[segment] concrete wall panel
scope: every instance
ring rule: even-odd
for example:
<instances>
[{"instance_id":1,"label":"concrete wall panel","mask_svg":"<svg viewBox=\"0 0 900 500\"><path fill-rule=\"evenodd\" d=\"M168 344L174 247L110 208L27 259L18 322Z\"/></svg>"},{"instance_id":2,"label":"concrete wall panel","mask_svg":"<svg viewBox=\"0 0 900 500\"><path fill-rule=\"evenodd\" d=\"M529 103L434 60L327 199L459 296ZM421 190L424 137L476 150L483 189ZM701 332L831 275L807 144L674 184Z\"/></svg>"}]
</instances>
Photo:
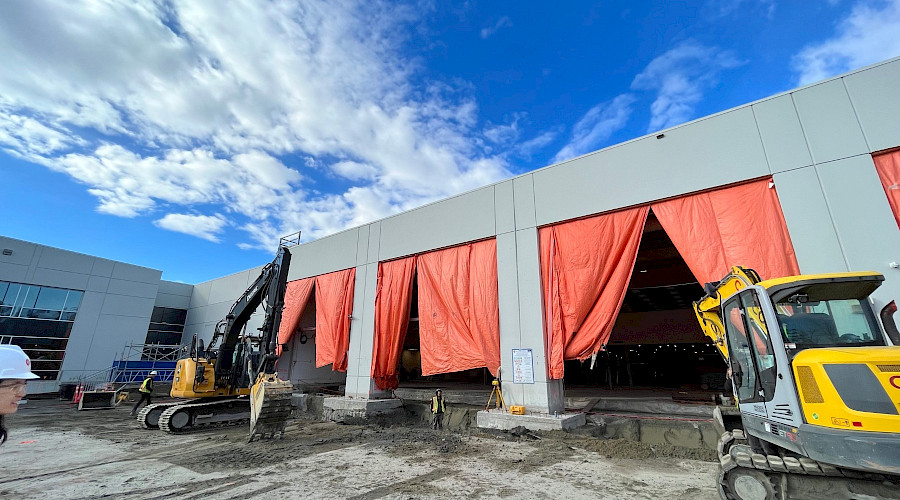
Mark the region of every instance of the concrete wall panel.
<instances>
[{"instance_id":1,"label":"concrete wall panel","mask_svg":"<svg viewBox=\"0 0 900 500\"><path fill-rule=\"evenodd\" d=\"M69 272L85 274L91 274L94 258L86 255L54 248L48 247L43 247L39 258L37 264L39 268L58 270L64 270Z\"/></svg>"},{"instance_id":2,"label":"concrete wall panel","mask_svg":"<svg viewBox=\"0 0 900 500\"><path fill-rule=\"evenodd\" d=\"M900 85L900 59L896 59L892 62L849 75L843 79L871 151L877 151L900 146L900 94L897 90Z\"/></svg>"},{"instance_id":3,"label":"concrete wall panel","mask_svg":"<svg viewBox=\"0 0 900 500\"><path fill-rule=\"evenodd\" d=\"M111 277L115 266L115 262L107 259L95 258L93 264L91 274L95 276Z\"/></svg>"},{"instance_id":4,"label":"concrete wall panel","mask_svg":"<svg viewBox=\"0 0 900 500\"><path fill-rule=\"evenodd\" d=\"M890 268L890 262L900 262L900 233L870 156L864 155L816 166L838 235L851 271L871 270L883 273L889 279L876 292L875 297L885 303L900 296L900 270Z\"/></svg>"},{"instance_id":5,"label":"concrete wall panel","mask_svg":"<svg viewBox=\"0 0 900 500\"><path fill-rule=\"evenodd\" d=\"M515 209L513 191L513 181L505 181L494 185L494 196L495 224L497 234L515 231Z\"/></svg>"},{"instance_id":6,"label":"concrete wall panel","mask_svg":"<svg viewBox=\"0 0 900 500\"><path fill-rule=\"evenodd\" d=\"M383 220L381 224L381 243L378 257L381 261L494 236L495 232L494 217L488 216L494 212L493 186L484 188L438 202Z\"/></svg>"},{"instance_id":7,"label":"concrete wall panel","mask_svg":"<svg viewBox=\"0 0 900 500\"><path fill-rule=\"evenodd\" d=\"M533 227L537 224L536 220L535 205L535 199L534 174L527 174L513 179L514 214L515 218L516 229L524 229Z\"/></svg>"},{"instance_id":8,"label":"concrete wall panel","mask_svg":"<svg viewBox=\"0 0 900 500\"><path fill-rule=\"evenodd\" d=\"M748 106L666 131L664 138L646 137L548 168L534 172L537 225L545 225L754 178L770 174L756 122Z\"/></svg>"},{"instance_id":9,"label":"concrete wall panel","mask_svg":"<svg viewBox=\"0 0 900 500\"><path fill-rule=\"evenodd\" d=\"M27 276L29 267L25 265L14 264L0 261L0 276L2 276L4 281L23 283L27 282Z\"/></svg>"},{"instance_id":10,"label":"concrete wall panel","mask_svg":"<svg viewBox=\"0 0 900 500\"><path fill-rule=\"evenodd\" d=\"M292 259L289 271L289 279L294 280L351 268L356 266L360 232L355 228L340 233L296 247L292 248Z\"/></svg>"},{"instance_id":11,"label":"concrete wall panel","mask_svg":"<svg viewBox=\"0 0 900 500\"><path fill-rule=\"evenodd\" d=\"M503 380L503 389L507 403L511 405L524 403L524 390L520 384L513 384L511 374L506 372L512 366L509 361L504 360L503 356L511 356L512 349L521 348L520 321L516 237L516 233L502 233L497 236L498 281L499 295L500 342L501 362L501 380Z\"/></svg>"},{"instance_id":12,"label":"concrete wall panel","mask_svg":"<svg viewBox=\"0 0 900 500\"><path fill-rule=\"evenodd\" d=\"M155 283L143 283L110 278L108 286L108 293L120 295L126 295L135 297L150 298L156 298L159 286Z\"/></svg>"},{"instance_id":13,"label":"concrete wall panel","mask_svg":"<svg viewBox=\"0 0 900 500\"><path fill-rule=\"evenodd\" d=\"M776 174L774 178L779 198L800 268L801 272L806 274L848 271L841 248L815 168L809 167Z\"/></svg>"},{"instance_id":14,"label":"concrete wall panel","mask_svg":"<svg viewBox=\"0 0 900 500\"><path fill-rule=\"evenodd\" d=\"M812 165L812 160L794 103L790 95L784 95L754 104L752 108L756 119L768 162L772 172L781 172L801 167Z\"/></svg>"},{"instance_id":15,"label":"concrete wall panel","mask_svg":"<svg viewBox=\"0 0 900 500\"><path fill-rule=\"evenodd\" d=\"M12 255L4 255L0 254L0 264L15 264L27 266L32 262L37 246L32 243L2 236L0 236L0 249L7 249L12 250Z\"/></svg>"},{"instance_id":16,"label":"concrete wall panel","mask_svg":"<svg viewBox=\"0 0 900 500\"><path fill-rule=\"evenodd\" d=\"M31 282L45 286L74 289L79 290L85 290L89 281L89 275L85 274L54 269L40 268L36 268L30 279Z\"/></svg>"},{"instance_id":17,"label":"concrete wall panel","mask_svg":"<svg viewBox=\"0 0 900 500\"><path fill-rule=\"evenodd\" d=\"M802 89L792 94L808 141L814 162L818 164L838 159L869 152L848 95L842 82L838 79Z\"/></svg>"},{"instance_id":18,"label":"concrete wall panel","mask_svg":"<svg viewBox=\"0 0 900 500\"><path fill-rule=\"evenodd\" d=\"M135 317L145 318L144 333L146 333L155 300L155 296L151 298L136 297L121 295L106 294L101 314Z\"/></svg>"}]
</instances>

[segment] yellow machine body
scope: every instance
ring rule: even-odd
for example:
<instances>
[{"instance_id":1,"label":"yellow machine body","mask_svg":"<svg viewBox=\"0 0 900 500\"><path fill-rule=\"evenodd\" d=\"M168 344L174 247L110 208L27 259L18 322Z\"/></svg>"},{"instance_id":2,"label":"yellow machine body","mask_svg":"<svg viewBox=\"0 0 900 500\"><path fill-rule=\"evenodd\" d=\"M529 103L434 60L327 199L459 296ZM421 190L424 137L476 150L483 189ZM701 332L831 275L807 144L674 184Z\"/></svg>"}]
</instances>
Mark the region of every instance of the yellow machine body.
<instances>
[{"instance_id":1,"label":"yellow machine body","mask_svg":"<svg viewBox=\"0 0 900 500\"><path fill-rule=\"evenodd\" d=\"M215 387L215 366L213 362L203 358L196 359L192 358L184 358L177 361L173 377L172 387L170 393L172 397L189 399L211 397L250 395L250 388L242 388L229 390L225 387ZM202 377L197 376L202 373Z\"/></svg>"},{"instance_id":2,"label":"yellow machine body","mask_svg":"<svg viewBox=\"0 0 900 500\"><path fill-rule=\"evenodd\" d=\"M807 424L849 431L859 431L897 433L900 429L900 346L881 346L879 347L823 348L806 349L795 356L792 365L799 393L802 410ZM895 414L867 411L863 411L849 400L854 394L841 394L825 368L836 365L855 365L860 368L865 367L875 376L867 383L877 383L883 389L895 410ZM868 382L861 378L853 381L859 391L862 385Z\"/></svg>"}]
</instances>

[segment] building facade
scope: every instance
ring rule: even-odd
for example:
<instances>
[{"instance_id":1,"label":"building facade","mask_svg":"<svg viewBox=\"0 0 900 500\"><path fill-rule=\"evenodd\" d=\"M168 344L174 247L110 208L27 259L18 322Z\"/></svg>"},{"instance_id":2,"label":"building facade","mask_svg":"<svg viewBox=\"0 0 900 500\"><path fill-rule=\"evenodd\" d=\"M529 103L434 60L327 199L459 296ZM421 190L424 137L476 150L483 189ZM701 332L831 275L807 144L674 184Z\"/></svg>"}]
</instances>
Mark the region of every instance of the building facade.
<instances>
[{"instance_id":1,"label":"building facade","mask_svg":"<svg viewBox=\"0 0 900 500\"><path fill-rule=\"evenodd\" d=\"M649 206L631 284L626 299L610 341L638 344L645 340L662 346L692 338L696 329L683 289L700 286L652 213L660 202L764 180L777 190L777 199L799 272L808 273L871 270L885 274L887 281L873 296L876 310L900 295L900 230L872 156L900 147L900 59L895 59L671 128L292 248L291 282L355 268L346 373L315 367L316 310L303 310L298 329L278 364L280 373L297 383L343 385L347 397L374 398L390 395L373 378L373 358L378 350L379 268L394 260L487 240L495 241L499 352L499 374L507 403L546 413L563 409L564 378L550 378L544 286L542 282L541 230L569 221ZM0 237L0 246L13 252L0 258L0 279L12 286L53 287L45 303L28 305L69 331L59 376L105 368L124 344L144 342L149 330L164 332L165 328L150 325L154 307L187 309L181 342L189 344L192 334L209 341L215 325L261 270L256 268L191 286L161 281L158 271ZM532 365L525 381L513 369L520 368L525 350ZM410 325L418 325L420 312L409 313ZM261 314L252 317L248 329L260 326ZM68 303L82 293L76 311Z\"/></svg>"}]
</instances>

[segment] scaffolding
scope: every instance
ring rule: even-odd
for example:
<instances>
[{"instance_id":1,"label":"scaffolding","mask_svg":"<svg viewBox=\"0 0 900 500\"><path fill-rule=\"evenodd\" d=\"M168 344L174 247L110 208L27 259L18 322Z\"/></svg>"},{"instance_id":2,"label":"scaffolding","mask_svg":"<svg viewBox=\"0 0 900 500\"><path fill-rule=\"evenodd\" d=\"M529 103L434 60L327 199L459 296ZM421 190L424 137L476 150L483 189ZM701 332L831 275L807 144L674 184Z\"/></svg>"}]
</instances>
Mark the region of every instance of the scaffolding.
<instances>
[{"instance_id":1,"label":"scaffolding","mask_svg":"<svg viewBox=\"0 0 900 500\"><path fill-rule=\"evenodd\" d=\"M144 344L132 344L124 347L121 353L117 354L110 367L96 372L78 376L73 380L69 380L67 384L76 384L81 386L86 390L118 390L132 384L138 384L146 378L152 370L158 372L154 379L159 382L171 382L173 378L176 364L182 353L187 352L187 346L179 345Z\"/></svg>"}]
</instances>

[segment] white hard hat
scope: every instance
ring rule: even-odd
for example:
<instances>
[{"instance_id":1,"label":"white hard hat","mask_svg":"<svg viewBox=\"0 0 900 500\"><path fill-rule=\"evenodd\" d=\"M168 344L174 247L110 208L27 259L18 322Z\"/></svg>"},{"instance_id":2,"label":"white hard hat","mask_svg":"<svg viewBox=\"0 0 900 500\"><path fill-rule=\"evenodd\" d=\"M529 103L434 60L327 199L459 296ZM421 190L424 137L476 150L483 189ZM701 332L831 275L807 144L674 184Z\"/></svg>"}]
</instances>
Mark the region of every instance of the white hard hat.
<instances>
[{"instance_id":1,"label":"white hard hat","mask_svg":"<svg viewBox=\"0 0 900 500\"><path fill-rule=\"evenodd\" d=\"M151 371L150 374L151 375L155 376L156 375L158 374L157 371L153 370L155 371Z\"/></svg>"},{"instance_id":2,"label":"white hard hat","mask_svg":"<svg viewBox=\"0 0 900 500\"><path fill-rule=\"evenodd\" d=\"M0 379L37 379L39 376L31 372L31 362L29 358L19 346L15 345L0 345Z\"/></svg>"}]
</instances>

